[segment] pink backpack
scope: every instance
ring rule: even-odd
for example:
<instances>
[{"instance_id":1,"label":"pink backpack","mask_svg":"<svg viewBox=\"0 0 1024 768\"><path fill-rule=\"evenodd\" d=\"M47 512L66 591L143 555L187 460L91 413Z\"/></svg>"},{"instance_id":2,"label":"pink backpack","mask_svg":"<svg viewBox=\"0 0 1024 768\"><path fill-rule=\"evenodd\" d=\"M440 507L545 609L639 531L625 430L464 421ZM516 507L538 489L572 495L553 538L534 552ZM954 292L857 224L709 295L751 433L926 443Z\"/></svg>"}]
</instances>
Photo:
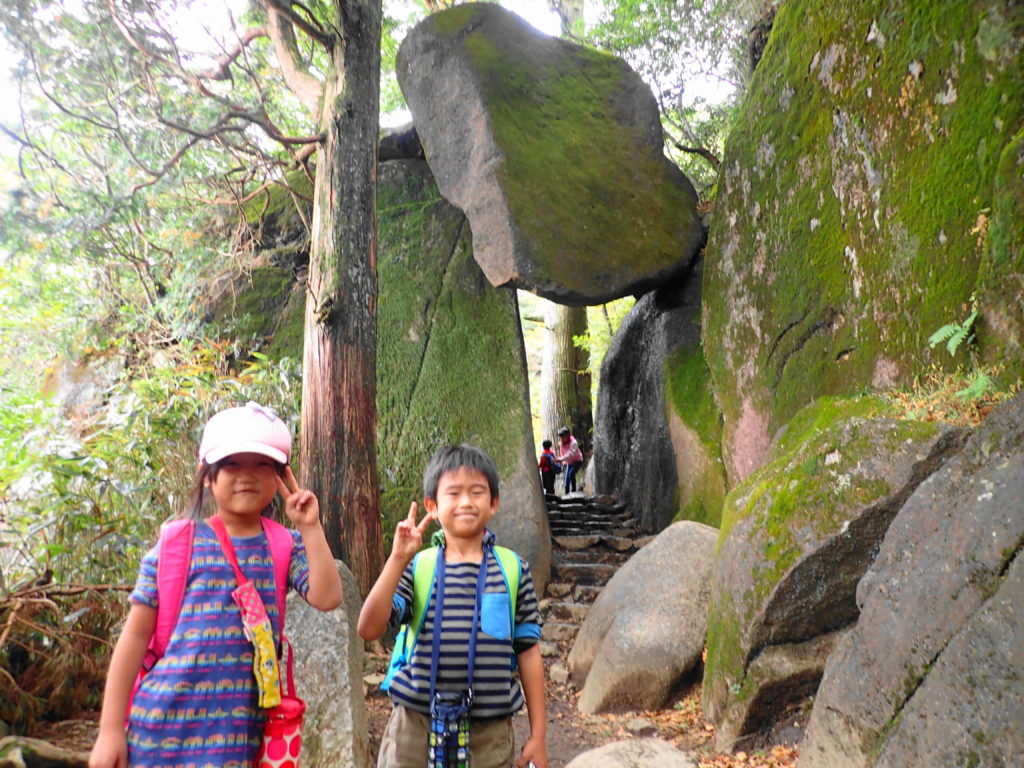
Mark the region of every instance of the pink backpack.
<instances>
[{"instance_id":1,"label":"pink backpack","mask_svg":"<svg viewBox=\"0 0 1024 768\"><path fill-rule=\"evenodd\" d=\"M177 519L162 525L158 545L157 589L158 603L156 624L140 671L128 703L129 712L134 694L143 677L163 655L178 620L184 597L191 560L196 521L189 519ZM263 516L261 520L268 541L274 566L276 595L280 620L279 631L283 634L285 617L288 576L293 539L288 528Z\"/></svg>"}]
</instances>

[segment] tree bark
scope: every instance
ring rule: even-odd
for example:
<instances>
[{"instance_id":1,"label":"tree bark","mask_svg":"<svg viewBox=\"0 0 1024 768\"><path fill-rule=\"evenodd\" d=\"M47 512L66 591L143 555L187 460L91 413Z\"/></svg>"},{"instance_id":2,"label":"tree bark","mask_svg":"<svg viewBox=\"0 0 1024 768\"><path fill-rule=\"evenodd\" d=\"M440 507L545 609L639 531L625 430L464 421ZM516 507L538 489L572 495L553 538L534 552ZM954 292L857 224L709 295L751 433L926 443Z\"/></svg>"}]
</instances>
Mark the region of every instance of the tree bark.
<instances>
[{"instance_id":1,"label":"tree bark","mask_svg":"<svg viewBox=\"0 0 1024 768\"><path fill-rule=\"evenodd\" d=\"M305 326L303 391L301 421L302 483L318 493L324 530L333 553L352 569L364 597L368 593L382 565L379 486L376 464L376 309L377 297L375 196L376 192L381 13L381 0L337 0L334 28L344 32L336 40L324 95L322 129L326 140L318 157Z\"/></svg>"},{"instance_id":2,"label":"tree bark","mask_svg":"<svg viewBox=\"0 0 1024 768\"><path fill-rule=\"evenodd\" d=\"M542 363L541 386L541 416L543 436L555 442L557 429L563 425L569 427L584 453L592 449L591 375L587 372L589 357L587 351L573 345L573 336L583 335L587 330L586 308L565 306L551 303L547 310L545 320L546 334Z\"/></svg>"}]
</instances>

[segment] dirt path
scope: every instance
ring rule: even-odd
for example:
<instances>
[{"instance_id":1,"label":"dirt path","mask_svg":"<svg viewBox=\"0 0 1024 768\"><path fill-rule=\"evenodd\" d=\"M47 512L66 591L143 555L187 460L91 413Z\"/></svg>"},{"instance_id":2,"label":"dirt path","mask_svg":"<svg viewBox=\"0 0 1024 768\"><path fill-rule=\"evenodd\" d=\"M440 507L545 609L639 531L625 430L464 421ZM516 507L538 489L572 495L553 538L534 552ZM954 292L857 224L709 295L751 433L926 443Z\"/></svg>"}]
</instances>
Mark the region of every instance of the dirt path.
<instances>
[{"instance_id":1,"label":"dirt path","mask_svg":"<svg viewBox=\"0 0 1024 768\"><path fill-rule=\"evenodd\" d=\"M577 694L571 683L559 686L549 679L547 684L548 704L548 724L547 739L550 768L564 768L573 758L581 753L614 741L643 737L660 738L689 753L697 760L700 768L792 768L796 763L798 748L781 745L760 747L730 755L716 753L713 748L714 726L704 720L700 704L700 683L696 684L660 711L595 715L591 716L581 714L576 707ZM370 737L371 753L376 756L382 733L391 710L389 698L375 686L370 686L366 698ZM524 711L518 714L514 721L517 745L522 745L529 733L529 725ZM368 656L369 665L379 673L388 660L381 654ZM558 660L546 660L546 665Z\"/></svg>"}]
</instances>

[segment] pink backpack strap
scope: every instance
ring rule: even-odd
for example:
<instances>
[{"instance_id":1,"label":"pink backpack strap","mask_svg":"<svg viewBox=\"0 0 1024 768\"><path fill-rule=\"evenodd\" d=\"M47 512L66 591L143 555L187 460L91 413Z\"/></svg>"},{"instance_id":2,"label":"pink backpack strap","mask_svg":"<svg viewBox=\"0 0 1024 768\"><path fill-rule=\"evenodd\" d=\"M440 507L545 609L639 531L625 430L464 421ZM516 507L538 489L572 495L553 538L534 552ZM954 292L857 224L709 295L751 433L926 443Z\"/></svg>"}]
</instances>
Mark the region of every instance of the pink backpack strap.
<instances>
[{"instance_id":1,"label":"pink backpack strap","mask_svg":"<svg viewBox=\"0 0 1024 768\"><path fill-rule=\"evenodd\" d=\"M289 579L290 561L293 545L293 538L289 529L273 520L263 517L262 523L269 545L274 566L276 595L280 620L280 632L283 638L286 610L286 601Z\"/></svg>"},{"instance_id":2,"label":"pink backpack strap","mask_svg":"<svg viewBox=\"0 0 1024 768\"><path fill-rule=\"evenodd\" d=\"M148 670L164 653L178 620L184 597L192 554L195 526L195 520L186 519L169 521L162 526L158 544L158 559L156 583L158 596L157 619L143 665L143 670Z\"/></svg>"}]
</instances>

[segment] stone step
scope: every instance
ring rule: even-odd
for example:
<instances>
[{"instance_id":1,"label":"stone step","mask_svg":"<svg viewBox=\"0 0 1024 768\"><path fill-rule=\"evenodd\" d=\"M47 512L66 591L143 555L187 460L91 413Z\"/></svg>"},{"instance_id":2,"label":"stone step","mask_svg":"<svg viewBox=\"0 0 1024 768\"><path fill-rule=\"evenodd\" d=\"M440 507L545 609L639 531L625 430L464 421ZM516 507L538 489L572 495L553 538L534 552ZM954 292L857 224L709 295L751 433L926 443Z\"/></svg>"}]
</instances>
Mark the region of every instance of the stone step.
<instances>
[{"instance_id":1,"label":"stone step","mask_svg":"<svg viewBox=\"0 0 1024 768\"><path fill-rule=\"evenodd\" d=\"M592 604L604 587L596 585L588 585L580 584L574 586L572 590L572 597L577 603L586 604Z\"/></svg>"},{"instance_id":2,"label":"stone step","mask_svg":"<svg viewBox=\"0 0 1024 768\"><path fill-rule=\"evenodd\" d=\"M620 536L608 536L602 538L602 543L606 546L614 550L621 552L626 552L635 548L636 544L633 538Z\"/></svg>"},{"instance_id":3,"label":"stone step","mask_svg":"<svg viewBox=\"0 0 1024 768\"><path fill-rule=\"evenodd\" d=\"M546 587L545 594L547 597L556 598L561 598L571 595L574 584L563 582L549 582Z\"/></svg>"},{"instance_id":4,"label":"stone step","mask_svg":"<svg viewBox=\"0 0 1024 768\"><path fill-rule=\"evenodd\" d=\"M600 552L606 550L617 552L625 552L634 548L636 542L631 538L615 536L602 533L589 536L553 536L553 542L557 548L566 551Z\"/></svg>"},{"instance_id":5,"label":"stone step","mask_svg":"<svg viewBox=\"0 0 1024 768\"><path fill-rule=\"evenodd\" d=\"M571 602L541 600L541 610L545 618L545 623L549 620L579 624L584 621L590 609L590 605Z\"/></svg>"},{"instance_id":6,"label":"stone step","mask_svg":"<svg viewBox=\"0 0 1024 768\"><path fill-rule=\"evenodd\" d=\"M623 514L615 513L600 513L589 509L571 510L548 510L547 514L550 521L570 521L617 522L623 519Z\"/></svg>"},{"instance_id":7,"label":"stone step","mask_svg":"<svg viewBox=\"0 0 1024 768\"><path fill-rule=\"evenodd\" d=\"M592 563L613 564L619 567L628 560L628 554L603 548L598 549L578 551L553 550L553 561L560 563Z\"/></svg>"},{"instance_id":8,"label":"stone step","mask_svg":"<svg viewBox=\"0 0 1024 768\"><path fill-rule=\"evenodd\" d=\"M543 625L542 630L542 640L557 642L573 641L578 633L579 628L576 624L560 622L548 622Z\"/></svg>"},{"instance_id":9,"label":"stone step","mask_svg":"<svg viewBox=\"0 0 1024 768\"><path fill-rule=\"evenodd\" d=\"M583 537L595 535L623 535L617 532L625 529L617 528L617 524L609 523L583 523L551 522L550 527L551 533L553 537Z\"/></svg>"},{"instance_id":10,"label":"stone step","mask_svg":"<svg viewBox=\"0 0 1024 768\"><path fill-rule=\"evenodd\" d=\"M597 545L601 540L599 536L595 535L589 536L553 536L553 543L557 546L563 549L572 551L588 549Z\"/></svg>"},{"instance_id":11,"label":"stone step","mask_svg":"<svg viewBox=\"0 0 1024 768\"><path fill-rule=\"evenodd\" d=\"M570 581L580 584L587 584L591 585L598 584L603 585L612 577L619 566L607 564L577 563L569 563L559 564L555 563L552 568L553 574L558 581Z\"/></svg>"},{"instance_id":12,"label":"stone step","mask_svg":"<svg viewBox=\"0 0 1024 768\"><path fill-rule=\"evenodd\" d=\"M560 656L561 650L556 642L542 639L538 643L542 657L551 658Z\"/></svg>"}]
</instances>

